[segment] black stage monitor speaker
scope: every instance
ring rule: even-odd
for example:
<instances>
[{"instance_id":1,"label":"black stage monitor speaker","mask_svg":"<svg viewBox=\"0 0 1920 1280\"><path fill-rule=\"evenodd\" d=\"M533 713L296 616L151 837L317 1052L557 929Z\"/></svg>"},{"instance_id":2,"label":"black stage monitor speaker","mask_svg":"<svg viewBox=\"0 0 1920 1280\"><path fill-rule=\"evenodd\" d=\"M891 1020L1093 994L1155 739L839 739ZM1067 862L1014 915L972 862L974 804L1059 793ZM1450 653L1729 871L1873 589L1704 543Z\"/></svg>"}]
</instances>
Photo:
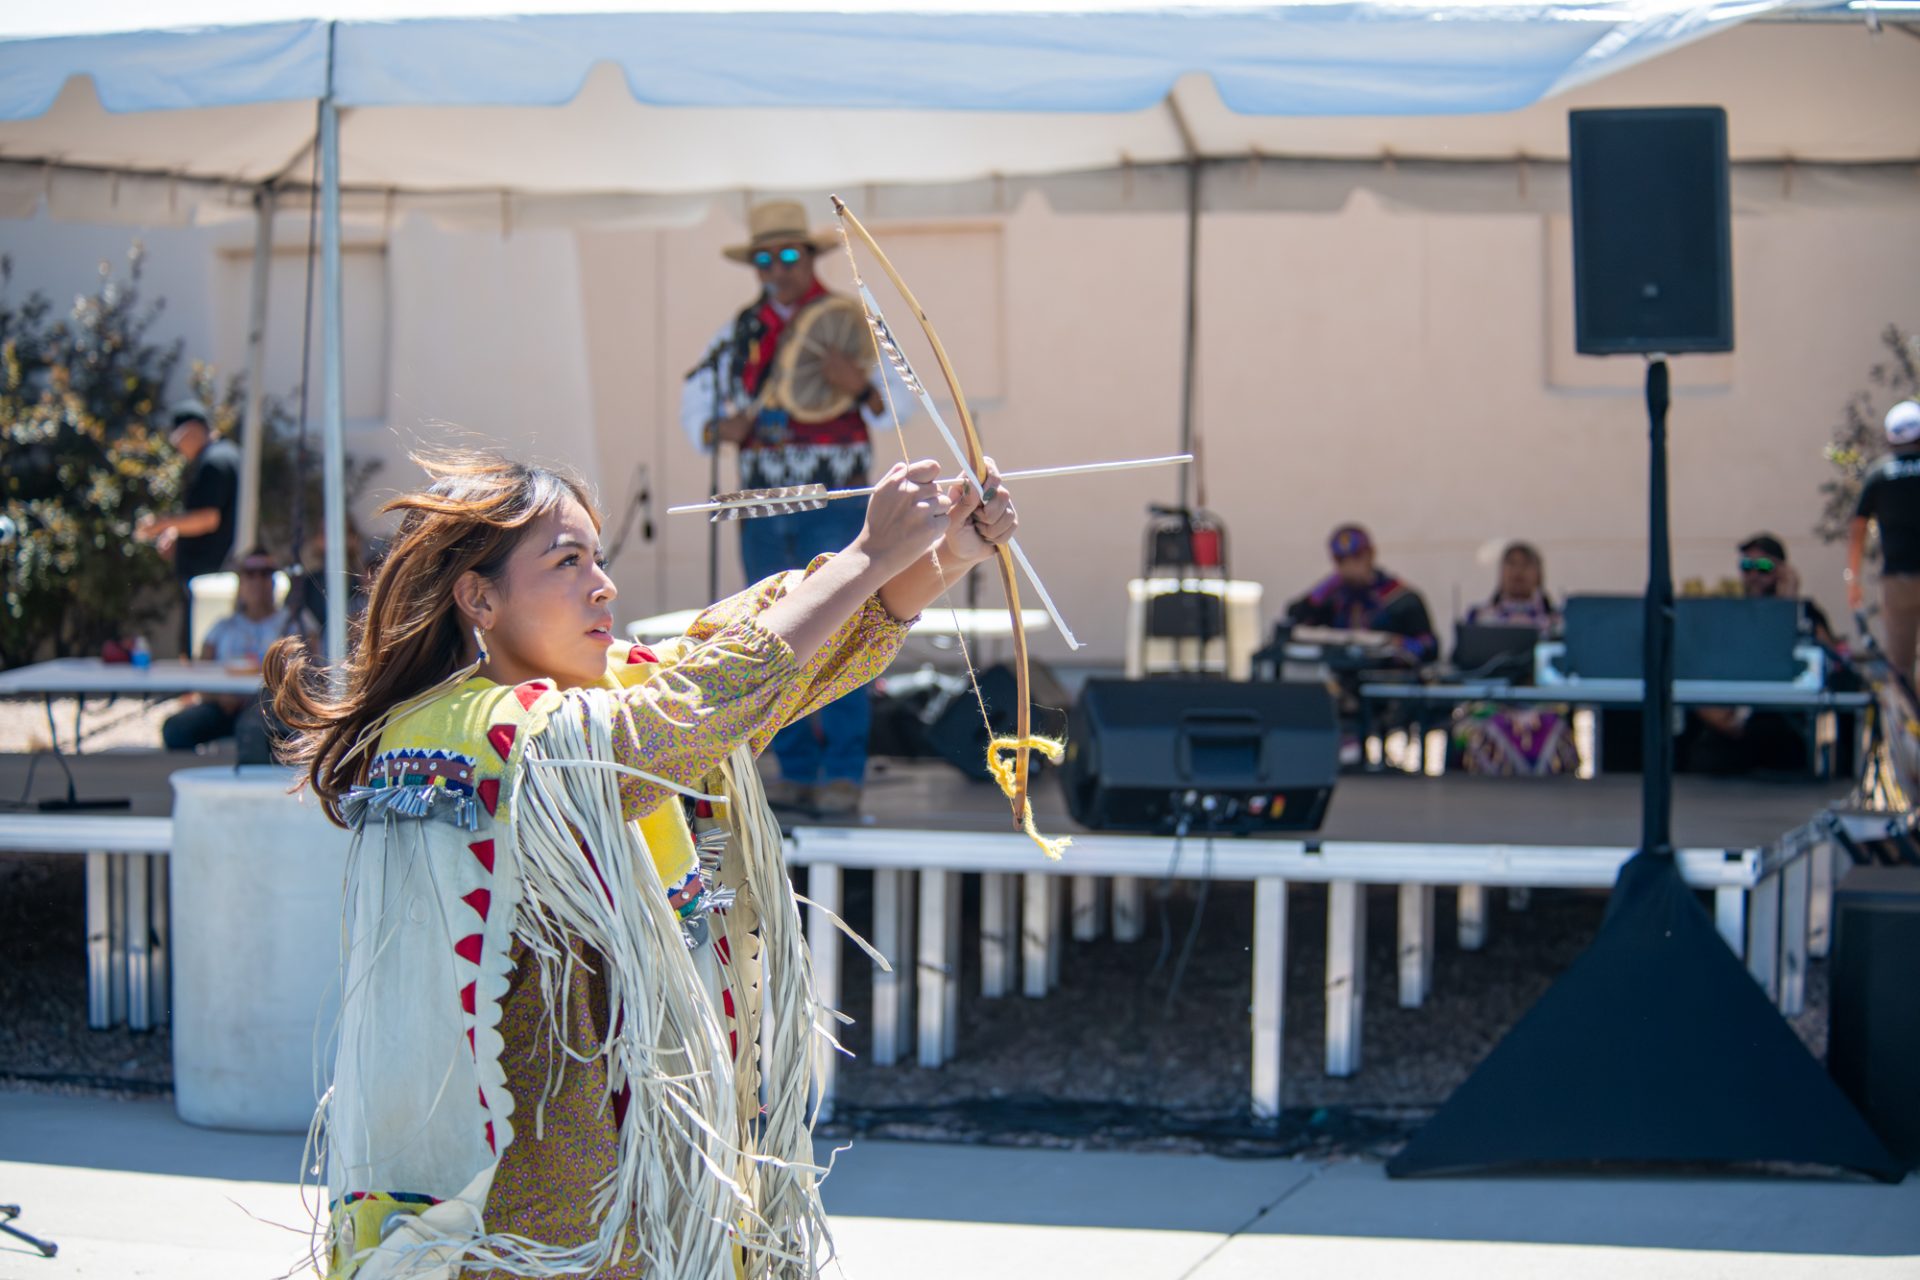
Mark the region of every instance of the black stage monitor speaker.
<instances>
[{"instance_id":1,"label":"black stage monitor speaker","mask_svg":"<svg viewBox=\"0 0 1920 1280\"><path fill-rule=\"evenodd\" d=\"M1920 973L1920 867L1856 867L1849 871L1835 893L1836 928L1830 974L1830 1022L1828 1060L1830 1073L1890 1151L1911 1167L1920 1166L1920 987L1914 980Z\"/></svg>"},{"instance_id":2,"label":"black stage monitor speaker","mask_svg":"<svg viewBox=\"0 0 1920 1280\"><path fill-rule=\"evenodd\" d=\"M1241 833L1318 829L1323 820L1338 771L1338 733L1333 695L1321 684L1228 683L1200 680L1132 681L1098 678L1087 682L1072 712L1063 781L1074 820L1092 829L1171 832L1188 816L1194 828Z\"/></svg>"},{"instance_id":3,"label":"black stage monitor speaker","mask_svg":"<svg viewBox=\"0 0 1920 1280\"><path fill-rule=\"evenodd\" d=\"M1576 347L1583 354L1722 352L1734 349L1726 113L1718 107L1667 108L1584 110L1570 111L1570 159Z\"/></svg>"}]
</instances>

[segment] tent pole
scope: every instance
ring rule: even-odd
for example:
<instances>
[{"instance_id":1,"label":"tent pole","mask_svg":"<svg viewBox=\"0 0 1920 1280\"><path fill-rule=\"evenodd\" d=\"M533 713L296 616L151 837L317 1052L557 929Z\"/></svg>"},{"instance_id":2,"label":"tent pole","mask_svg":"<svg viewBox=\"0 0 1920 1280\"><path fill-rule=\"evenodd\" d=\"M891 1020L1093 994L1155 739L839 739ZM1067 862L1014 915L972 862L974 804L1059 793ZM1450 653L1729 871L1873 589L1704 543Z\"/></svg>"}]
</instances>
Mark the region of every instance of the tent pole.
<instances>
[{"instance_id":1,"label":"tent pole","mask_svg":"<svg viewBox=\"0 0 1920 1280\"><path fill-rule=\"evenodd\" d=\"M325 551L326 651L328 663L338 671L346 655L347 578L345 509L343 340L340 195L339 118L331 93L321 105L323 334L323 478Z\"/></svg>"},{"instance_id":2,"label":"tent pole","mask_svg":"<svg viewBox=\"0 0 1920 1280\"><path fill-rule=\"evenodd\" d=\"M1187 162L1187 224L1186 229L1185 292L1180 437L1179 452L1192 454L1194 446L1194 408L1197 353L1197 276L1200 234L1201 193L1201 163L1196 157ZM1180 508L1191 509L1194 496L1196 462L1180 467Z\"/></svg>"},{"instance_id":3,"label":"tent pole","mask_svg":"<svg viewBox=\"0 0 1920 1280\"><path fill-rule=\"evenodd\" d=\"M263 416L265 349L275 200L270 188L262 187L255 192L256 236L252 262L245 403L241 443L242 463L237 509L235 550L242 554L259 543L259 490L266 429ZM298 547L284 550L290 560L299 554Z\"/></svg>"},{"instance_id":4,"label":"tent pole","mask_svg":"<svg viewBox=\"0 0 1920 1280\"><path fill-rule=\"evenodd\" d=\"M1185 284L1179 446L1180 453L1194 454L1194 413L1197 371L1197 314L1198 264L1202 199L1203 152L1178 99L1178 86L1173 87L1163 101L1181 145L1187 168L1187 213L1185 259ZM1204 498L1198 480L1199 459L1180 467L1179 509L1191 512L1197 495Z\"/></svg>"}]
</instances>

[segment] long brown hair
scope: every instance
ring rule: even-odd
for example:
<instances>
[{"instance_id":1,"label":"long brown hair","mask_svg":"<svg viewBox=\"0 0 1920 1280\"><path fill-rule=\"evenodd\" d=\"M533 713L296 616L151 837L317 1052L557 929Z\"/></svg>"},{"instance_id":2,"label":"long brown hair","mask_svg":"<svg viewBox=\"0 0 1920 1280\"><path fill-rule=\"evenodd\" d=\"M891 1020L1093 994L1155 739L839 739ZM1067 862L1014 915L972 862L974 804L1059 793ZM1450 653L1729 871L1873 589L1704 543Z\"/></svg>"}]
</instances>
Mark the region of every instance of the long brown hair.
<instances>
[{"instance_id":1,"label":"long brown hair","mask_svg":"<svg viewBox=\"0 0 1920 1280\"><path fill-rule=\"evenodd\" d=\"M583 506L597 529L601 521L587 488L574 477L488 453L462 451L413 458L433 478L427 489L391 500L380 513L404 512L390 548L374 573L368 604L354 632L337 694L298 636L279 640L267 651L264 674L276 714L293 732L279 750L282 760L307 767L307 780L336 823L342 822L339 802L347 790L366 776L369 733L400 704L429 690L461 669L469 636L454 599L454 585L468 570L495 581L531 523L571 499Z\"/></svg>"}]
</instances>

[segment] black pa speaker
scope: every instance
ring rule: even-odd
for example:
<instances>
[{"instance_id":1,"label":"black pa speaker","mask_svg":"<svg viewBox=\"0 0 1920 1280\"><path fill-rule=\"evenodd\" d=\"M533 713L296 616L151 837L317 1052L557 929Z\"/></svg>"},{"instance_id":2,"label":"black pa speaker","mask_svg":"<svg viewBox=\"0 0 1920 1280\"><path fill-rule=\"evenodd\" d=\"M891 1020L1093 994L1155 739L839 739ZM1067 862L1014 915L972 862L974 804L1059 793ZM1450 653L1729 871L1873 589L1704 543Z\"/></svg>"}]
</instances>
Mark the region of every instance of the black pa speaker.
<instances>
[{"instance_id":1,"label":"black pa speaker","mask_svg":"<svg viewBox=\"0 0 1920 1280\"><path fill-rule=\"evenodd\" d=\"M1889 1150L1911 1167L1920 1166L1920 990L1914 979L1920 972L1920 867L1854 867L1845 876L1835 893L1835 931L1830 973L1829 1071Z\"/></svg>"},{"instance_id":2,"label":"black pa speaker","mask_svg":"<svg viewBox=\"0 0 1920 1280\"><path fill-rule=\"evenodd\" d=\"M1582 354L1721 352L1733 350L1730 208L1725 111L1716 107L1573 110L1569 116L1576 348Z\"/></svg>"},{"instance_id":3,"label":"black pa speaker","mask_svg":"<svg viewBox=\"0 0 1920 1280\"><path fill-rule=\"evenodd\" d=\"M927 747L975 780L988 781L991 776L986 764L989 721L994 737L1013 736L1017 727L1017 678L1010 666L998 665L981 670L977 676L979 699L975 698L971 688L953 697L925 732ZM1057 738L1066 726L1068 698L1058 681L1044 663L1029 661L1030 723L1034 733ZM1037 771L1044 766L1044 756L1030 755L1030 770ZM980 712L983 701L987 712L985 719Z\"/></svg>"},{"instance_id":4,"label":"black pa speaker","mask_svg":"<svg viewBox=\"0 0 1920 1280\"><path fill-rule=\"evenodd\" d=\"M1323 820L1338 772L1338 732L1333 694L1322 684L1234 683L1200 680L1088 680L1074 709L1068 735L1063 781L1073 819L1091 829L1170 832L1188 815L1195 827L1238 833L1317 829Z\"/></svg>"}]
</instances>

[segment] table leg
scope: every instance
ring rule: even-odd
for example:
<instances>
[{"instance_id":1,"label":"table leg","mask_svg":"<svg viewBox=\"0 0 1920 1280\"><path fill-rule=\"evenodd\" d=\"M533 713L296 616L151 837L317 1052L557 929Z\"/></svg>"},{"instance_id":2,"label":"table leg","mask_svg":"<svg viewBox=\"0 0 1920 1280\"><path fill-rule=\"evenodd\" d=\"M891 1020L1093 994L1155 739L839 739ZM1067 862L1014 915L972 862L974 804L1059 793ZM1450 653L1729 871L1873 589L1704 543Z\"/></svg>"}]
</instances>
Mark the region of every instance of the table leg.
<instances>
[{"instance_id":1,"label":"table leg","mask_svg":"<svg viewBox=\"0 0 1920 1280\"><path fill-rule=\"evenodd\" d=\"M910 894L903 893L903 881L913 874L889 867L874 870L874 945L892 966L891 972L876 968L873 981L871 1058L876 1065L889 1066L898 1062L902 1011L900 985L913 980L915 957L903 947L904 932L903 912L910 909Z\"/></svg>"},{"instance_id":2,"label":"table leg","mask_svg":"<svg viewBox=\"0 0 1920 1280\"><path fill-rule=\"evenodd\" d=\"M1837 848L1832 842L1820 842L1809 853L1810 867L1808 950L1810 957L1825 958L1829 953L1830 947L1836 858L1840 855Z\"/></svg>"},{"instance_id":3,"label":"table leg","mask_svg":"<svg viewBox=\"0 0 1920 1280\"><path fill-rule=\"evenodd\" d=\"M1144 896L1143 885L1139 877L1114 877L1112 884L1112 925L1114 939L1119 942L1137 942L1144 934Z\"/></svg>"},{"instance_id":4,"label":"table leg","mask_svg":"<svg viewBox=\"0 0 1920 1280\"><path fill-rule=\"evenodd\" d=\"M1398 887L1399 1003L1402 1008L1420 1008L1431 990L1434 952L1434 888L1430 885L1409 883Z\"/></svg>"},{"instance_id":5,"label":"table leg","mask_svg":"<svg viewBox=\"0 0 1920 1280\"><path fill-rule=\"evenodd\" d=\"M944 1024L948 1005L946 990L950 980L947 964L948 956L949 899L953 896L955 873L929 869L920 873L919 914L919 942L917 967L918 1004L917 1045L919 1066L936 1068L942 1064L947 1035Z\"/></svg>"},{"instance_id":6,"label":"table leg","mask_svg":"<svg viewBox=\"0 0 1920 1280\"><path fill-rule=\"evenodd\" d=\"M1015 928L1013 918L1014 880L1008 873L989 873L981 875L981 945L982 997L999 998L1005 996L1010 986Z\"/></svg>"},{"instance_id":7,"label":"table leg","mask_svg":"<svg viewBox=\"0 0 1920 1280\"><path fill-rule=\"evenodd\" d=\"M150 958L152 973L151 999L153 1020L156 1026L170 1023L171 984L170 978L170 857L162 853L150 856L150 906L152 918L152 944Z\"/></svg>"},{"instance_id":8,"label":"table leg","mask_svg":"<svg viewBox=\"0 0 1920 1280\"><path fill-rule=\"evenodd\" d=\"M1255 902L1251 1017L1252 1025L1252 1115L1257 1119L1276 1119L1281 1113L1284 1028L1287 881L1270 877L1255 880Z\"/></svg>"},{"instance_id":9,"label":"table leg","mask_svg":"<svg viewBox=\"0 0 1920 1280\"><path fill-rule=\"evenodd\" d=\"M1022 930L1022 991L1027 998L1043 998L1048 992L1048 959L1051 948L1051 890L1048 883L1053 877L1042 873L1028 872L1023 875Z\"/></svg>"},{"instance_id":10,"label":"table leg","mask_svg":"<svg viewBox=\"0 0 1920 1280\"><path fill-rule=\"evenodd\" d=\"M1071 878L1071 905L1070 909L1072 936L1077 941L1092 941L1099 937L1101 923L1098 910L1098 878L1091 875L1076 875Z\"/></svg>"},{"instance_id":11,"label":"table leg","mask_svg":"<svg viewBox=\"0 0 1920 1280\"><path fill-rule=\"evenodd\" d=\"M1048 904L1048 925L1046 967L1047 988L1049 992L1057 988L1060 982L1066 935L1063 925L1066 912L1067 887L1063 876L1047 876Z\"/></svg>"},{"instance_id":12,"label":"table leg","mask_svg":"<svg viewBox=\"0 0 1920 1280\"><path fill-rule=\"evenodd\" d=\"M1736 887L1722 887L1714 890L1715 927L1737 958L1746 956L1746 891Z\"/></svg>"},{"instance_id":13,"label":"table leg","mask_svg":"<svg viewBox=\"0 0 1920 1280\"><path fill-rule=\"evenodd\" d=\"M119 1025L125 1021L127 1013L127 948L126 877L128 854L109 854L109 950L110 954L109 987L111 995L110 1025Z\"/></svg>"},{"instance_id":14,"label":"table leg","mask_svg":"<svg viewBox=\"0 0 1920 1280\"><path fill-rule=\"evenodd\" d=\"M962 965L962 876L956 872L948 874L945 967L942 1061L951 1061L957 1053L957 1036L960 1008Z\"/></svg>"},{"instance_id":15,"label":"table leg","mask_svg":"<svg viewBox=\"0 0 1920 1280\"><path fill-rule=\"evenodd\" d=\"M126 899L125 922L127 946L127 1020L130 1030L144 1031L151 1028L151 968L150 964L151 922L149 894L149 857L143 854L126 855Z\"/></svg>"},{"instance_id":16,"label":"table leg","mask_svg":"<svg viewBox=\"0 0 1920 1280\"><path fill-rule=\"evenodd\" d=\"M1780 992L1779 963L1781 928L1780 876L1770 875L1763 879L1751 892L1749 899L1747 950L1746 958L1749 971L1771 1000L1778 1001Z\"/></svg>"},{"instance_id":17,"label":"table leg","mask_svg":"<svg viewBox=\"0 0 1920 1280\"><path fill-rule=\"evenodd\" d=\"M1326 996L1325 1072L1332 1077L1346 1077L1355 1074L1361 1066L1361 1018L1364 998L1365 956L1365 886L1352 881L1331 881L1328 886L1328 918L1325 980Z\"/></svg>"},{"instance_id":18,"label":"table leg","mask_svg":"<svg viewBox=\"0 0 1920 1280\"><path fill-rule=\"evenodd\" d=\"M1779 1003L1782 1014L1791 1017L1804 1011L1809 944L1808 931L1811 869L1809 856L1802 856L1789 863L1781 872L1782 890L1781 965Z\"/></svg>"},{"instance_id":19,"label":"table leg","mask_svg":"<svg viewBox=\"0 0 1920 1280\"><path fill-rule=\"evenodd\" d=\"M1460 885L1457 891L1457 928L1459 948L1464 951L1478 951L1484 947L1488 930L1486 890L1482 885Z\"/></svg>"},{"instance_id":20,"label":"table leg","mask_svg":"<svg viewBox=\"0 0 1920 1280\"><path fill-rule=\"evenodd\" d=\"M112 981L110 882L110 856L104 853L90 852L85 855L86 881L86 922L88 965L88 1026L92 1029L104 1029L112 1025L111 995Z\"/></svg>"},{"instance_id":21,"label":"table leg","mask_svg":"<svg viewBox=\"0 0 1920 1280\"><path fill-rule=\"evenodd\" d=\"M842 907L842 871L838 865L815 863L809 867L807 894L813 905L808 908L807 930L816 1001L826 1009L839 1009L841 994L841 938L826 913L840 914ZM818 1105L818 1118L822 1121L830 1120L833 1114L838 1052L824 1037L816 1037Z\"/></svg>"}]
</instances>

